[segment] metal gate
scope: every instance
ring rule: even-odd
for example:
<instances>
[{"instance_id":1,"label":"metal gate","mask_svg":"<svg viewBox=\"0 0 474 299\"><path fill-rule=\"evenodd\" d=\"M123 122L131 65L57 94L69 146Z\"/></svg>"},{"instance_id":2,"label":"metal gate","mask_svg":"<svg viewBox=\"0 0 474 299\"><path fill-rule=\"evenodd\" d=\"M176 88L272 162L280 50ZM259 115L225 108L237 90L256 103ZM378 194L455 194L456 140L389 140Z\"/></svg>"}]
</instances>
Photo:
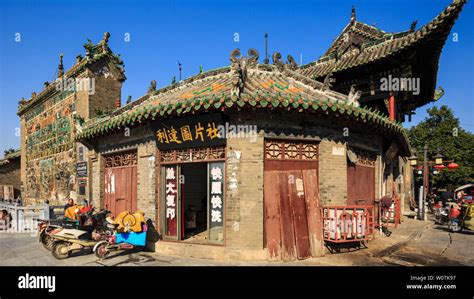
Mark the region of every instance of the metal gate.
<instances>
[{"instance_id":1,"label":"metal gate","mask_svg":"<svg viewBox=\"0 0 474 299\"><path fill-rule=\"evenodd\" d=\"M296 259L304 259L313 256L321 256L323 251L321 213L319 203L318 174L318 144L310 142L301 142L274 140L265 140L264 200L265 204L265 242L268 249L269 259L289 261Z\"/></svg>"},{"instance_id":2,"label":"metal gate","mask_svg":"<svg viewBox=\"0 0 474 299\"><path fill-rule=\"evenodd\" d=\"M125 211L134 212L137 208L137 151L120 153L105 157L106 161L105 166L105 199L104 203L106 209L110 210L114 216L118 215L120 212Z\"/></svg>"}]
</instances>

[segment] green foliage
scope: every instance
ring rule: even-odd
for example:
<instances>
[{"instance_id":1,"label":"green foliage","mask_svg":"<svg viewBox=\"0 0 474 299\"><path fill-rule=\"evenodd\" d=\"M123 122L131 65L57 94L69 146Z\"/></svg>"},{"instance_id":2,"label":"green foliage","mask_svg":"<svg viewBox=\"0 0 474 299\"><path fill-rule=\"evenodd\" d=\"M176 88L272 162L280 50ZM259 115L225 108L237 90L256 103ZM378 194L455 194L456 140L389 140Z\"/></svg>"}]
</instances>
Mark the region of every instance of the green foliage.
<instances>
[{"instance_id":1,"label":"green foliage","mask_svg":"<svg viewBox=\"0 0 474 299\"><path fill-rule=\"evenodd\" d=\"M442 160L454 160L455 163L459 164L459 168L453 171L447 170L443 170L439 175L430 175L430 185L439 187L450 188L454 188L472 181L474 177L474 135L466 131L460 127L459 119L455 117L452 110L446 106L441 106L440 108L436 107L427 110L429 116L423 121L408 130L408 133L412 148L416 150L419 162L423 160L423 148L425 143L428 143L428 157L429 161L433 161L435 155L439 152L444 156Z\"/></svg>"}]
</instances>

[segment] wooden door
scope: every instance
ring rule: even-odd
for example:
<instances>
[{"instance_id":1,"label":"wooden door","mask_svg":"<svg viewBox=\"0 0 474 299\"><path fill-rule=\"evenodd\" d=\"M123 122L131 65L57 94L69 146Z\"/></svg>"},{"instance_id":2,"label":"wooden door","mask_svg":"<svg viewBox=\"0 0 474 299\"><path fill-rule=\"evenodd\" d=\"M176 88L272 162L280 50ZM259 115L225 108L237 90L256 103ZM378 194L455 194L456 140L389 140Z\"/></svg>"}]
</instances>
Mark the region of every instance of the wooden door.
<instances>
[{"instance_id":1,"label":"wooden door","mask_svg":"<svg viewBox=\"0 0 474 299\"><path fill-rule=\"evenodd\" d=\"M352 147L347 148L354 153L358 160L353 163L348 161L347 172L347 205L373 205L375 200L375 170L376 154L372 152Z\"/></svg>"},{"instance_id":2,"label":"wooden door","mask_svg":"<svg viewBox=\"0 0 474 299\"><path fill-rule=\"evenodd\" d=\"M105 182L104 203L105 208L111 211L113 216L115 216L124 211L134 212L137 208L137 167L136 154L129 153L125 154L120 154L106 157Z\"/></svg>"},{"instance_id":3,"label":"wooden door","mask_svg":"<svg viewBox=\"0 0 474 299\"><path fill-rule=\"evenodd\" d=\"M282 259L285 261L290 261L295 259L296 255L296 251L294 229L292 210L290 204L290 192L288 184L288 177L286 172L282 171L278 171L277 174L279 177L279 186L274 187L280 190L278 195L280 203L280 214L281 220L280 225L282 244Z\"/></svg>"},{"instance_id":4,"label":"wooden door","mask_svg":"<svg viewBox=\"0 0 474 299\"><path fill-rule=\"evenodd\" d=\"M375 198L375 168L371 167L367 167L355 164L357 165L349 165L347 168L347 205L373 205Z\"/></svg>"},{"instance_id":5,"label":"wooden door","mask_svg":"<svg viewBox=\"0 0 474 299\"><path fill-rule=\"evenodd\" d=\"M270 260L281 260L282 254L281 228L280 195L279 183L280 178L279 173L275 171L267 171L264 176L264 195L265 207L264 211L265 215L265 238Z\"/></svg>"},{"instance_id":6,"label":"wooden door","mask_svg":"<svg viewBox=\"0 0 474 299\"><path fill-rule=\"evenodd\" d=\"M303 175L302 171L290 171L286 172L288 187L288 194L292 215L292 224L294 229L296 249L298 259L303 259L311 257L308 227L305 197Z\"/></svg>"},{"instance_id":7,"label":"wooden door","mask_svg":"<svg viewBox=\"0 0 474 299\"><path fill-rule=\"evenodd\" d=\"M267 247L269 260L277 260L281 259L285 261L308 258L312 256L320 256L322 252L322 230L319 207L319 194L317 170L318 166L317 159L317 145L312 144L308 146L302 143L287 143L283 141L272 141L270 145L266 143L264 182L265 243ZM306 150L310 146L312 151Z\"/></svg>"},{"instance_id":8,"label":"wooden door","mask_svg":"<svg viewBox=\"0 0 474 299\"><path fill-rule=\"evenodd\" d=\"M324 242L322 236L323 227L322 222L321 208L319 194L319 184L318 177L316 169L312 169L308 170L302 170L305 191L306 207L309 240L310 242L311 256L315 257L324 256Z\"/></svg>"}]
</instances>

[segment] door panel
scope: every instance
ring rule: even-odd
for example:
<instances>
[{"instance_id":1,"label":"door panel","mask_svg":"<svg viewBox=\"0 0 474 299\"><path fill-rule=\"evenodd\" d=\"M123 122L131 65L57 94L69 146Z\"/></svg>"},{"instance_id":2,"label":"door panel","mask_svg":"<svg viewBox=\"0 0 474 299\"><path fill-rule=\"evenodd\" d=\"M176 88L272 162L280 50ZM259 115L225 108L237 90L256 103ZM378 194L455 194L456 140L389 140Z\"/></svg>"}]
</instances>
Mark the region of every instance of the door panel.
<instances>
[{"instance_id":1,"label":"door panel","mask_svg":"<svg viewBox=\"0 0 474 299\"><path fill-rule=\"evenodd\" d=\"M311 256L308 232L308 228L306 212L305 196L303 182L302 171L292 171L287 173L288 181L288 188L289 200L292 213L293 226L294 230L296 249L298 259L304 259Z\"/></svg>"},{"instance_id":2,"label":"door panel","mask_svg":"<svg viewBox=\"0 0 474 299\"><path fill-rule=\"evenodd\" d=\"M265 139L265 145L264 182L265 242L270 259L281 259L285 261L290 261L296 258L303 259L312 256L319 256L323 254L322 223L319 206L318 170L319 146L317 142L311 141Z\"/></svg>"},{"instance_id":3,"label":"door panel","mask_svg":"<svg viewBox=\"0 0 474 299\"><path fill-rule=\"evenodd\" d=\"M104 200L105 208L111 211L112 215L115 216L124 211L135 212L137 207L137 156L136 151L130 151L132 152L120 153L105 157L105 173Z\"/></svg>"},{"instance_id":4,"label":"door panel","mask_svg":"<svg viewBox=\"0 0 474 299\"><path fill-rule=\"evenodd\" d=\"M308 229L311 253L312 257L316 257L324 255L324 242L322 238L322 233L323 229L322 224L322 218L320 206L319 191L318 181L317 170L313 169L313 170L302 170L305 192L306 206Z\"/></svg>"},{"instance_id":5,"label":"door panel","mask_svg":"<svg viewBox=\"0 0 474 299\"><path fill-rule=\"evenodd\" d=\"M287 173L283 172L278 172L279 180L280 201L281 225L281 234L283 251L282 252L282 259L285 261L293 261L296 257L296 253L295 238L293 224L292 210L290 205L288 183L288 177Z\"/></svg>"},{"instance_id":6,"label":"door panel","mask_svg":"<svg viewBox=\"0 0 474 299\"><path fill-rule=\"evenodd\" d=\"M375 198L375 168L358 165L348 165L347 170L347 205L373 205Z\"/></svg>"},{"instance_id":7,"label":"door panel","mask_svg":"<svg viewBox=\"0 0 474 299\"><path fill-rule=\"evenodd\" d=\"M277 172L273 172L267 171L264 176L265 216L265 236L268 249L269 259L272 260L281 260L281 234L280 211L280 203L279 176Z\"/></svg>"}]
</instances>

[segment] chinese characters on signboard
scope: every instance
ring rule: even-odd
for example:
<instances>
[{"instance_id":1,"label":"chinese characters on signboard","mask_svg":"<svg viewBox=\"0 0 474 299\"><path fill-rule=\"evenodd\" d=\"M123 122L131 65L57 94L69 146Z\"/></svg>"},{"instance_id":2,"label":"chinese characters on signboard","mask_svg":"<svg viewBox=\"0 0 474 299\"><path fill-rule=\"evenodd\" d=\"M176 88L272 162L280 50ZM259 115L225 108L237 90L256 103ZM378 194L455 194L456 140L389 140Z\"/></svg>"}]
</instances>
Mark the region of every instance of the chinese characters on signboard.
<instances>
[{"instance_id":1,"label":"chinese characters on signboard","mask_svg":"<svg viewBox=\"0 0 474 299\"><path fill-rule=\"evenodd\" d=\"M177 184L177 175L175 166L171 166L169 167L165 167L165 195L166 221L167 227L166 231L168 236L176 236L177 230L176 212L177 198L178 193Z\"/></svg>"},{"instance_id":2,"label":"chinese characters on signboard","mask_svg":"<svg viewBox=\"0 0 474 299\"><path fill-rule=\"evenodd\" d=\"M87 177L87 162L78 162L77 165L76 169L77 171L77 176L80 177Z\"/></svg>"},{"instance_id":3,"label":"chinese characters on signboard","mask_svg":"<svg viewBox=\"0 0 474 299\"><path fill-rule=\"evenodd\" d=\"M192 147L215 146L225 144L225 138L221 138L218 130L219 126L223 124L222 115L220 114L209 114L207 115L197 116L178 118L155 122L150 124L156 138L157 146L160 150L165 150Z\"/></svg>"},{"instance_id":4,"label":"chinese characters on signboard","mask_svg":"<svg viewBox=\"0 0 474 299\"><path fill-rule=\"evenodd\" d=\"M213 163L209 163L209 184L210 188L209 199L209 220L210 236L210 240L215 241L223 241L224 221L224 162L215 162Z\"/></svg>"}]
</instances>

